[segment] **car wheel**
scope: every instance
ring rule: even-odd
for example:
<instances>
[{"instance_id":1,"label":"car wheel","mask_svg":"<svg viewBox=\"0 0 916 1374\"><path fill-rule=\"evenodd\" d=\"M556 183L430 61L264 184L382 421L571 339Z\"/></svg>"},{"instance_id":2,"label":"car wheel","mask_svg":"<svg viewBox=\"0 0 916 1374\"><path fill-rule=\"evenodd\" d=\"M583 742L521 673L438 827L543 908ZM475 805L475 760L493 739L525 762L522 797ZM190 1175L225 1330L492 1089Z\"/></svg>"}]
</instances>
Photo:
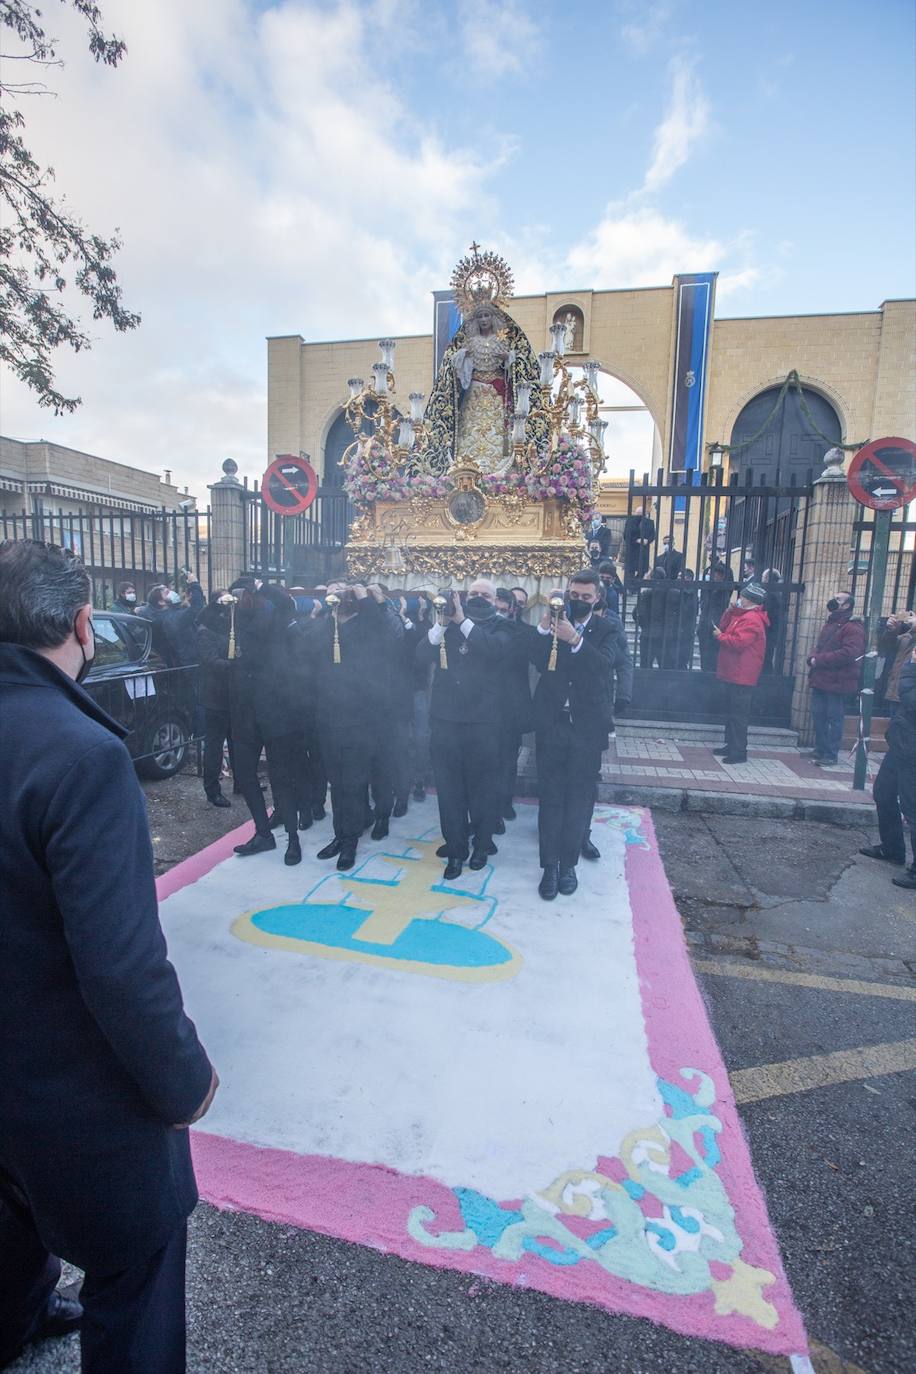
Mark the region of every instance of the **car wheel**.
<instances>
[{"instance_id":1,"label":"car wheel","mask_svg":"<svg viewBox=\"0 0 916 1374\"><path fill-rule=\"evenodd\" d=\"M144 743L143 756L137 760L137 770L143 776L150 779L163 779L171 777L181 769L187 758L189 745L188 732L185 723L179 718L165 718L157 721L150 726Z\"/></svg>"}]
</instances>

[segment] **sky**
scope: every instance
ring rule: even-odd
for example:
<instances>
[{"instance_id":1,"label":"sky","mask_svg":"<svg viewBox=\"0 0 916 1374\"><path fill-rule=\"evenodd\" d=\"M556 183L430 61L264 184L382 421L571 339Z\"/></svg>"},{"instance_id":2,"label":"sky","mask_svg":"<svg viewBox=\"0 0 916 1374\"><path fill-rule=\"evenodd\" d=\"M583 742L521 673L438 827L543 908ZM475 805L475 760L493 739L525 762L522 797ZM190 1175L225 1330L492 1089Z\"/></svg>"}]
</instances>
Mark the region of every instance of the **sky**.
<instances>
[{"instance_id":1,"label":"sky","mask_svg":"<svg viewBox=\"0 0 916 1374\"><path fill-rule=\"evenodd\" d=\"M472 238L505 254L514 270L517 293L668 284L676 272L719 271L718 317L864 310L916 293L915 21L912 0L768 0L766 7L716 0L562 0L537 5L516 0L272 0L100 0L106 27L128 41L128 55L116 70L95 65L70 7L47 0L42 7L66 65L44 75L53 93L24 102L29 146L56 174L55 192L97 233L121 232L117 267L126 306L142 314L142 326L126 336L90 319L92 352L56 354L58 386L84 399L76 414L56 418L0 370L0 431L18 438L51 440L162 473L203 498L227 456L253 479L266 467L266 336L293 333L316 340L430 331L432 290L443 289Z\"/></svg>"}]
</instances>

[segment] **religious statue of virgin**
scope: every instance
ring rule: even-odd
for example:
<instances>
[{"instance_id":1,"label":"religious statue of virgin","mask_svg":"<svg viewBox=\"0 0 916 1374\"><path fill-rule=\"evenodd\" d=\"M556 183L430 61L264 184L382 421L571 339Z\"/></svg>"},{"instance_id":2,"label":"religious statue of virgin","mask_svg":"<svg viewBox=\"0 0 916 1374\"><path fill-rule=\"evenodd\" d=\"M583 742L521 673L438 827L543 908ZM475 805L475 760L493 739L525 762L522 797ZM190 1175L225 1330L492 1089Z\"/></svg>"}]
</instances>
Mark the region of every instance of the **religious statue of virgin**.
<instances>
[{"instance_id":1,"label":"religious statue of virgin","mask_svg":"<svg viewBox=\"0 0 916 1374\"><path fill-rule=\"evenodd\" d=\"M469 256L460 261L451 279L463 323L445 351L426 410L429 440L425 455L427 470L442 474L454 467L473 465L486 475L504 475L513 466L512 423L519 386L528 385L529 407L525 438L541 445L547 438L547 420L538 385L539 369L527 336L502 307L512 292L512 273L503 259L491 252L480 254L475 243Z\"/></svg>"}]
</instances>

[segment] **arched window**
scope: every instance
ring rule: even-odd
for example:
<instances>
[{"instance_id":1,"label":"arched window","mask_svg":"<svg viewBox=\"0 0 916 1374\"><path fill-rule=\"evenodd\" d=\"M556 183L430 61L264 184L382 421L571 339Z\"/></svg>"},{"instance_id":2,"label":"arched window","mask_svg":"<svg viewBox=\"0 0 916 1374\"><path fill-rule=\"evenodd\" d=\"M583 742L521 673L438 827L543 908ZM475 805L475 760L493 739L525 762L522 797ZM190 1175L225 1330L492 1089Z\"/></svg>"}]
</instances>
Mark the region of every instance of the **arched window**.
<instances>
[{"instance_id":1,"label":"arched window","mask_svg":"<svg viewBox=\"0 0 916 1374\"><path fill-rule=\"evenodd\" d=\"M338 490L343 487L344 470L340 462L346 449L354 442L354 434L346 419L345 413L342 409L332 423L328 431L324 447L321 483L324 490ZM370 399L365 406L367 414L374 413L375 402ZM372 432L372 425L367 420L363 426L363 432L367 434ZM398 417L400 412L395 408L393 416Z\"/></svg>"},{"instance_id":2,"label":"arched window","mask_svg":"<svg viewBox=\"0 0 916 1374\"><path fill-rule=\"evenodd\" d=\"M808 468L817 476L821 472L823 455L833 446L842 442L841 424L834 407L821 394L802 386L802 397L794 386L789 386L781 405L773 413L781 387L771 387L755 396L742 409L733 429L730 442L733 449L757 435L753 442L731 453L729 471L739 473L739 482L747 471L752 471L755 483L774 484L778 468L780 482L803 481ZM757 433L773 414L763 433Z\"/></svg>"}]
</instances>

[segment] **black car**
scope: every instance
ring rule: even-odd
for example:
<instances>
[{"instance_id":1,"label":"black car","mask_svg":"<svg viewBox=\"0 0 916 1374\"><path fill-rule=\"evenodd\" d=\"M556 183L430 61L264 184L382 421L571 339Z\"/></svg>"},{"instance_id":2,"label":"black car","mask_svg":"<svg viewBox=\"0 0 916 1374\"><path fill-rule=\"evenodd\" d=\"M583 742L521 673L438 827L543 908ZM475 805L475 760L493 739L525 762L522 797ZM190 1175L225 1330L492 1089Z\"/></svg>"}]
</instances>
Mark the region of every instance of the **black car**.
<instances>
[{"instance_id":1,"label":"black car","mask_svg":"<svg viewBox=\"0 0 916 1374\"><path fill-rule=\"evenodd\" d=\"M169 668L154 646L154 625L138 616L94 609L95 657L83 686L100 706L130 731L125 742L140 774L151 779L168 778L180 770L188 756L194 717L197 667Z\"/></svg>"}]
</instances>

